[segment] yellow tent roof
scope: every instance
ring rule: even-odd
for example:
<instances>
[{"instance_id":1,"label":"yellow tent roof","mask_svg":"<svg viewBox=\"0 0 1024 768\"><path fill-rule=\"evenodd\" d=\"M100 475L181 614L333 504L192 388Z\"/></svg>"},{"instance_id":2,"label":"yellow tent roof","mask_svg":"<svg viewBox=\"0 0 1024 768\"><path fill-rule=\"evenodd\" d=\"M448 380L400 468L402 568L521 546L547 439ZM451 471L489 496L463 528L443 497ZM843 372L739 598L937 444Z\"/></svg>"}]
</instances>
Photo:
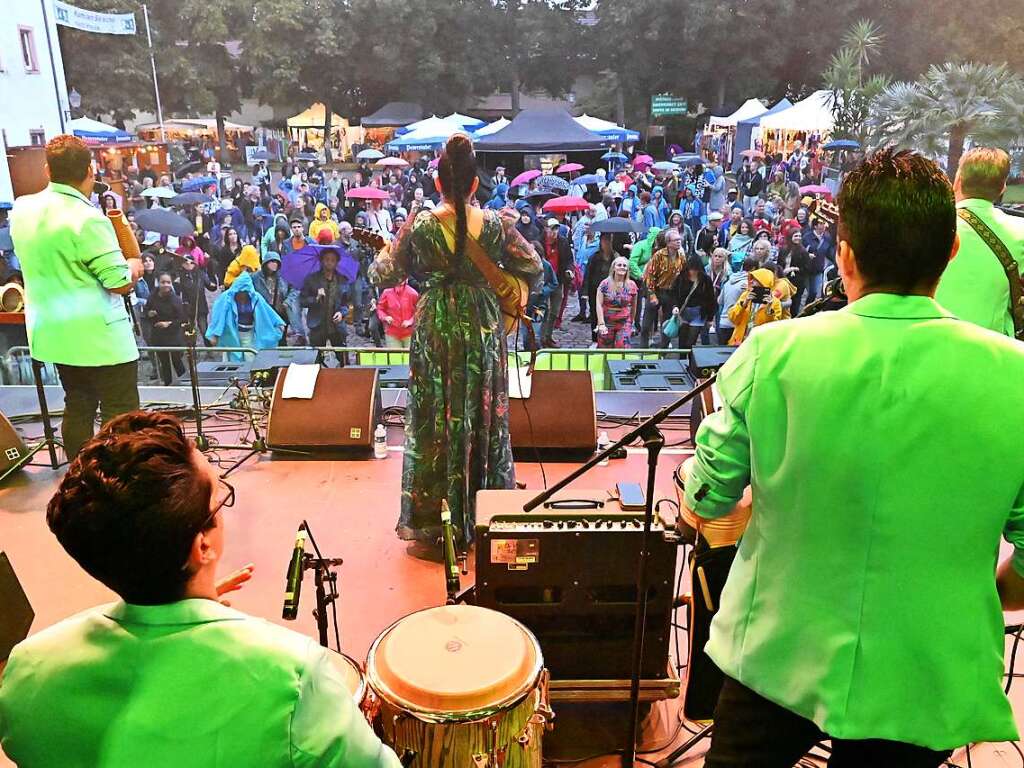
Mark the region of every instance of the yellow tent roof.
<instances>
[{"instance_id":1,"label":"yellow tent roof","mask_svg":"<svg viewBox=\"0 0 1024 768\"><path fill-rule=\"evenodd\" d=\"M318 101L302 112L294 116L287 119L287 124L289 128L310 128L323 129L326 115L326 106ZM347 121L332 111L332 126L340 126L347 125Z\"/></svg>"}]
</instances>

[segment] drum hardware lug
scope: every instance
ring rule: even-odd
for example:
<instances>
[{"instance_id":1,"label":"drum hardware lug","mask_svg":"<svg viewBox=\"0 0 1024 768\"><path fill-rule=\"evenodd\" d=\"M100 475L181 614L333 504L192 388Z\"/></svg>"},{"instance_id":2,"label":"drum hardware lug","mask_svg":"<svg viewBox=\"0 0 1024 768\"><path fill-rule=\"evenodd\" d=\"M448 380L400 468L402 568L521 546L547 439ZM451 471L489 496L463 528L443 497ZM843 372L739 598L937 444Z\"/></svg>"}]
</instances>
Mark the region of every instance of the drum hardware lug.
<instances>
[{"instance_id":1,"label":"drum hardware lug","mask_svg":"<svg viewBox=\"0 0 1024 768\"><path fill-rule=\"evenodd\" d=\"M472 757L474 765L478 768L486 768L489 764L489 760L487 755L483 754L474 754Z\"/></svg>"},{"instance_id":2,"label":"drum hardware lug","mask_svg":"<svg viewBox=\"0 0 1024 768\"><path fill-rule=\"evenodd\" d=\"M411 766L418 753L413 750L405 749L400 758L400 764L405 768Z\"/></svg>"}]
</instances>

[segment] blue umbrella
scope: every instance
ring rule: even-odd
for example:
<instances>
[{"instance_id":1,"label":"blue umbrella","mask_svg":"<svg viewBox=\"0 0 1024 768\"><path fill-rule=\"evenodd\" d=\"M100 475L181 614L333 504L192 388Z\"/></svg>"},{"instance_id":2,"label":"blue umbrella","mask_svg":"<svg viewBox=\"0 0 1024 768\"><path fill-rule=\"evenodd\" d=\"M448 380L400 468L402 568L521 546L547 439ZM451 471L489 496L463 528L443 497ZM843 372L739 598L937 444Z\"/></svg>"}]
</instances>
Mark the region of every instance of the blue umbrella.
<instances>
[{"instance_id":1,"label":"blue umbrella","mask_svg":"<svg viewBox=\"0 0 1024 768\"><path fill-rule=\"evenodd\" d=\"M823 145L823 150L852 149L861 149L860 145L857 141L841 139L831 141Z\"/></svg>"},{"instance_id":2,"label":"blue umbrella","mask_svg":"<svg viewBox=\"0 0 1024 768\"><path fill-rule=\"evenodd\" d=\"M310 152L299 152L296 156L297 160L310 161L315 161L319 159L318 153Z\"/></svg>"},{"instance_id":3,"label":"blue umbrella","mask_svg":"<svg viewBox=\"0 0 1024 768\"><path fill-rule=\"evenodd\" d=\"M212 196L198 192L185 192L168 199L168 204L175 206L180 206L200 204L213 202L214 198Z\"/></svg>"},{"instance_id":4,"label":"blue umbrella","mask_svg":"<svg viewBox=\"0 0 1024 768\"><path fill-rule=\"evenodd\" d=\"M620 152L614 151L609 151L602 155L600 159L609 162L615 162L624 163L629 159L626 155Z\"/></svg>"},{"instance_id":5,"label":"blue umbrella","mask_svg":"<svg viewBox=\"0 0 1024 768\"><path fill-rule=\"evenodd\" d=\"M571 180L573 185L578 185L601 184L601 177L595 174L585 174L577 177Z\"/></svg>"},{"instance_id":6,"label":"blue umbrella","mask_svg":"<svg viewBox=\"0 0 1024 768\"><path fill-rule=\"evenodd\" d=\"M217 186L217 181L216 177L210 176L205 176L186 180L181 183L182 191L184 192L201 190L201 189L211 185Z\"/></svg>"},{"instance_id":7,"label":"blue umbrella","mask_svg":"<svg viewBox=\"0 0 1024 768\"><path fill-rule=\"evenodd\" d=\"M339 260L336 270L340 276L352 283L356 278L358 273L359 264L346 247L340 244L324 246L314 244L310 244L282 256L281 276L291 285L301 288L306 278L311 274L321 269L320 256L324 251L332 250L339 254Z\"/></svg>"}]
</instances>

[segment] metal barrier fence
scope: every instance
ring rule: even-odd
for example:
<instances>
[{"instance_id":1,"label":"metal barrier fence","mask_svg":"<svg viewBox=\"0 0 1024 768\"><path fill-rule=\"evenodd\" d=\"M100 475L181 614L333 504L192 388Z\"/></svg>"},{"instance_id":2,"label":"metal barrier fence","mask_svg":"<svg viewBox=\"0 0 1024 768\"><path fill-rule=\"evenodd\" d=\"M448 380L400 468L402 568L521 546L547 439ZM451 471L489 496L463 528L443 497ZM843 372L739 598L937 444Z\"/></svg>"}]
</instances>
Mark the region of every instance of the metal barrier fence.
<instances>
[{"instance_id":1,"label":"metal barrier fence","mask_svg":"<svg viewBox=\"0 0 1024 768\"><path fill-rule=\"evenodd\" d=\"M536 370L572 370L591 372L596 392L607 389L606 374L606 360L637 360L686 359L689 349L639 349L617 350L589 348L571 349L540 349L537 354ZM277 351L315 350L330 357L335 354L343 356L350 365L384 366L409 364L409 350L372 347L278 347ZM33 380L28 346L10 347L0 361L3 384L33 385ZM197 361L226 362L230 353L238 354L246 361L256 356L258 350L247 347L214 347L196 346ZM150 384L149 369L155 370L157 352L185 353L187 348L182 346L168 347L142 346L139 373L140 384ZM509 352L509 367L524 367L529 364L530 354L526 352ZM49 363L44 370L44 384L58 384L56 372ZM188 384L187 374L178 384Z\"/></svg>"}]
</instances>

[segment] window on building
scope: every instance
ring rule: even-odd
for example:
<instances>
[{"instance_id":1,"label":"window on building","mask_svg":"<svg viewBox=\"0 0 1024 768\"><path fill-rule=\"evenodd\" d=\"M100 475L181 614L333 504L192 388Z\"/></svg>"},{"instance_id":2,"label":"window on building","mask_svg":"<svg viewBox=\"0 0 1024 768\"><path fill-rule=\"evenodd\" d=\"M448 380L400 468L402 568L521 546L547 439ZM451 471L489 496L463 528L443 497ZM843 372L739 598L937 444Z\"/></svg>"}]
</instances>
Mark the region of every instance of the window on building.
<instances>
[{"instance_id":1,"label":"window on building","mask_svg":"<svg viewBox=\"0 0 1024 768\"><path fill-rule=\"evenodd\" d=\"M33 129L29 131L31 145L36 146L43 146L46 144L45 133L44 129Z\"/></svg>"},{"instance_id":2,"label":"window on building","mask_svg":"<svg viewBox=\"0 0 1024 768\"><path fill-rule=\"evenodd\" d=\"M33 30L31 27L19 26L19 37L25 70L28 73L39 73L38 60Z\"/></svg>"}]
</instances>

